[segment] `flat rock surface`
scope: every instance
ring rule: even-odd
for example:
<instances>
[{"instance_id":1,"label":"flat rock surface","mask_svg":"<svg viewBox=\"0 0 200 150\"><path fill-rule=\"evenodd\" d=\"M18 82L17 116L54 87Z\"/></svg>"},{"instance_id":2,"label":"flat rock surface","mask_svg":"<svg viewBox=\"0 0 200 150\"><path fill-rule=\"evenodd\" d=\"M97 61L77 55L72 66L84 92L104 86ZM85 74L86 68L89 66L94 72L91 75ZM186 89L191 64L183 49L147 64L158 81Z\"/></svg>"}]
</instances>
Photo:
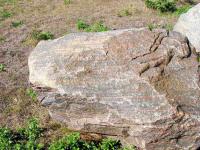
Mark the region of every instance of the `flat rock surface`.
<instances>
[{"instance_id":1,"label":"flat rock surface","mask_svg":"<svg viewBox=\"0 0 200 150\"><path fill-rule=\"evenodd\" d=\"M186 13L181 15L178 21L174 27L174 31L175 31L179 32L188 37L188 38L191 43L196 49L199 53L200 51L200 3L198 4L192 8Z\"/></svg>"},{"instance_id":2,"label":"flat rock surface","mask_svg":"<svg viewBox=\"0 0 200 150\"><path fill-rule=\"evenodd\" d=\"M38 44L29 57L29 69L30 73L29 80L36 87L41 89L39 98L44 106L48 107L49 113L53 119L66 123L70 129L71 129L111 136L122 140L122 142L132 144L144 149L197 149L200 145L200 96L198 64L196 57L191 50L187 39L176 32L168 32L164 30L158 30L150 31L141 27L140 29L135 29L117 30L99 33L82 33L70 34L55 40L49 41L43 41Z\"/></svg>"}]
</instances>

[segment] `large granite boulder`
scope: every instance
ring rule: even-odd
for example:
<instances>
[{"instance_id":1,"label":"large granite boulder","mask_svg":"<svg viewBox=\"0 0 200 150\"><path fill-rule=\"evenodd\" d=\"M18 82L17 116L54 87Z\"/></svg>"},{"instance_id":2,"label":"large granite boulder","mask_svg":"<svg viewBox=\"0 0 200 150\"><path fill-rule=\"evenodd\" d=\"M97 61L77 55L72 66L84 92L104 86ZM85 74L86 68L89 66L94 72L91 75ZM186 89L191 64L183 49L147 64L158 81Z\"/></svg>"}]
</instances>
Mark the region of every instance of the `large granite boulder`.
<instances>
[{"instance_id":1,"label":"large granite boulder","mask_svg":"<svg viewBox=\"0 0 200 150\"><path fill-rule=\"evenodd\" d=\"M174 27L174 31L175 31L179 32L188 37L188 38L192 45L196 48L197 52L200 52L200 3L198 4L192 8L186 13L181 15L178 21Z\"/></svg>"},{"instance_id":2,"label":"large granite boulder","mask_svg":"<svg viewBox=\"0 0 200 150\"><path fill-rule=\"evenodd\" d=\"M200 145L200 95L198 65L196 58L189 46L187 38L176 32L168 32L164 30L158 30L150 31L147 29L129 29L125 30L118 30L100 33L81 33L69 34L61 38L50 41L44 41L40 42L30 55L28 62L30 71L30 82L35 86L41 89L40 96L41 103L49 109L49 113L53 119L65 123L71 129L114 137L121 140L125 143L133 144L143 149L154 150L173 149L197 149Z\"/></svg>"}]
</instances>

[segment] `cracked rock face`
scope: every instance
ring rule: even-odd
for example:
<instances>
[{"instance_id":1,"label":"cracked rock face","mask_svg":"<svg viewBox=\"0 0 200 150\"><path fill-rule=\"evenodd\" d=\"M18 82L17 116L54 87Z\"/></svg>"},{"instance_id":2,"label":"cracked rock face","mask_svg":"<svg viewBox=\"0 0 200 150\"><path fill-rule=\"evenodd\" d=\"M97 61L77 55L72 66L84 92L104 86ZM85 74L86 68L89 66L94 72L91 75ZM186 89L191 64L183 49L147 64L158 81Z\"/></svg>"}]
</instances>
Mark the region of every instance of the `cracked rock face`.
<instances>
[{"instance_id":1,"label":"cracked rock face","mask_svg":"<svg viewBox=\"0 0 200 150\"><path fill-rule=\"evenodd\" d=\"M190 9L187 13L181 15L179 19L174 28L174 32L175 31L179 32L188 37L188 38L191 43L196 49L199 53L200 51L200 3L194 7Z\"/></svg>"},{"instance_id":2,"label":"cracked rock face","mask_svg":"<svg viewBox=\"0 0 200 150\"><path fill-rule=\"evenodd\" d=\"M100 33L82 33L70 34L52 41L40 42L31 54L29 58L30 82L36 87L40 88L40 99L42 104L47 107L52 118L58 121L66 123L70 129L79 130L84 132L95 133L114 137L119 139L126 143L133 144L143 149L154 150L173 149L197 149L200 145L200 94L198 64L196 57L191 50L186 38L175 32L168 33L164 30L158 30L150 31L146 29L129 29L125 30L118 30Z\"/></svg>"}]
</instances>

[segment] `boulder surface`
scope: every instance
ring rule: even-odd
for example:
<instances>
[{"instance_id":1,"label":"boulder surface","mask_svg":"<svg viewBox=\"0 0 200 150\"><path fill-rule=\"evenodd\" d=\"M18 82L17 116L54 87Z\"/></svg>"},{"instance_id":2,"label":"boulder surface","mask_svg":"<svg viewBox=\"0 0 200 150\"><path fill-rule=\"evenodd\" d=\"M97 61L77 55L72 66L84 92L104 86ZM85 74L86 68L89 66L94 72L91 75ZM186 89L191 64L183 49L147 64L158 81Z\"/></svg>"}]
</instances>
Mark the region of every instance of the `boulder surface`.
<instances>
[{"instance_id":1,"label":"boulder surface","mask_svg":"<svg viewBox=\"0 0 200 150\"><path fill-rule=\"evenodd\" d=\"M40 42L30 55L28 60L30 73L29 79L32 84L40 89L40 94L39 98L44 106L48 107L50 116L56 120L65 123L70 129L99 134L116 138L127 144L133 144L143 149L154 150L173 149L197 149L200 145L200 99L199 76L198 62L188 43L187 38L176 32L168 32L164 30L150 30L142 28L140 29L133 29L117 30L99 33L79 33L69 34L63 37L50 41L44 41Z\"/></svg>"},{"instance_id":2,"label":"boulder surface","mask_svg":"<svg viewBox=\"0 0 200 150\"><path fill-rule=\"evenodd\" d=\"M197 52L200 52L200 3L198 4L192 8L186 13L181 15L178 21L174 27L174 31L175 31L179 32L188 37L189 40L191 44L195 47Z\"/></svg>"}]
</instances>

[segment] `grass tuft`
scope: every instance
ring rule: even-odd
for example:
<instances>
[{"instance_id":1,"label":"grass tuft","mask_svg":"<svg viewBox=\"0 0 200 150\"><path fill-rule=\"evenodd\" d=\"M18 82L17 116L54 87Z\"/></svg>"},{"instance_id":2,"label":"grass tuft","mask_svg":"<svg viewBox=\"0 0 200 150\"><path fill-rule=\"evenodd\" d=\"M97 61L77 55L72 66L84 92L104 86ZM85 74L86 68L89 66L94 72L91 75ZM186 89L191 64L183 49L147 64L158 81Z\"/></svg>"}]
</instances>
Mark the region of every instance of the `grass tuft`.
<instances>
[{"instance_id":1,"label":"grass tuft","mask_svg":"<svg viewBox=\"0 0 200 150\"><path fill-rule=\"evenodd\" d=\"M200 62L200 56L198 56L197 59L198 62Z\"/></svg>"},{"instance_id":2,"label":"grass tuft","mask_svg":"<svg viewBox=\"0 0 200 150\"><path fill-rule=\"evenodd\" d=\"M77 29L80 30L85 30L89 28L90 27L87 23L80 19L79 19L76 24L77 25Z\"/></svg>"},{"instance_id":3,"label":"grass tuft","mask_svg":"<svg viewBox=\"0 0 200 150\"><path fill-rule=\"evenodd\" d=\"M0 35L0 43L2 43L6 40L5 37L4 37Z\"/></svg>"},{"instance_id":4,"label":"grass tuft","mask_svg":"<svg viewBox=\"0 0 200 150\"><path fill-rule=\"evenodd\" d=\"M51 32L47 31L49 32L41 31L42 32L34 30L32 33L32 37L39 41L42 40L47 40L55 38L54 37L54 36Z\"/></svg>"},{"instance_id":5,"label":"grass tuft","mask_svg":"<svg viewBox=\"0 0 200 150\"><path fill-rule=\"evenodd\" d=\"M71 0L64 0L64 4L67 5L71 3Z\"/></svg>"},{"instance_id":6,"label":"grass tuft","mask_svg":"<svg viewBox=\"0 0 200 150\"><path fill-rule=\"evenodd\" d=\"M145 0L145 3L148 8L150 8L158 10L163 13L166 12L174 12L176 9L176 4L175 0Z\"/></svg>"},{"instance_id":7,"label":"grass tuft","mask_svg":"<svg viewBox=\"0 0 200 150\"><path fill-rule=\"evenodd\" d=\"M148 23L148 28L151 32L152 31L158 26L151 23L149 25Z\"/></svg>"},{"instance_id":8,"label":"grass tuft","mask_svg":"<svg viewBox=\"0 0 200 150\"><path fill-rule=\"evenodd\" d=\"M27 96L28 96L33 100L35 101L37 97L37 93L31 88L30 88L26 90Z\"/></svg>"},{"instance_id":9,"label":"grass tuft","mask_svg":"<svg viewBox=\"0 0 200 150\"><path fill-rule=\"evenodd\" d=\"M2 19L6 19L12 16L12 13L6 10L3 10L0 15Z\"/></svg>"},{"instance_id":10,"label":"grass tuft","mask_svg":"<svg viewBox=\"0 0 200 150\"><path fill-rule=\"evenodd\" d=\"M17 27L21 26L23 23L22 21L15 21L11 23L11 26L16 28Z\"/></svg>"},{"instance_id":11,"label":"grass tuft","mask_svg":"<svg viewBox=\"0 0 200 150\"><path fill-rule=\"evenodd\" d=\"M167 30L168 31L172 31L173 29L173 25L171 24L158 25L151 23L149 25L148 23L148 28L151 32L152 31L157 28L161 28Z\"/></svg>"},{"instance_id":12,"label":"grass tuft","mask_svg":"<svg viewBox=\"0 0 200 150\"><path fill-rule=\"evenodd\" d=\"M5 70L5 64L0 64L0 72L6 71Z\"/></svg>"},{"instance_id":13,"label":"grass tuft","mask_svg":"<svg viewBox=\"0 0 200 150\"><path fill-rule=\"evenodd\" d=\"M95 23L91 25L88 24L82 20L78 20L77 23L77 29L82 31L89 32L101 32L108 31L108 27L107 27L103 24L104 23L100 21Z\"/></svg>"},{"instance_id":14,"label":"grass tuft","mask_svg":"<svg viewBox=\"0 0 200 150\"><path fill-rule=\"evenodd\" d=\"M178 8L177 9L174 13L175 15L179 16L184 13L185 13L191 8L193 7L190 5L185 5L183 6L182 6Z\"/></svg>"},{"instance_id":15,"label":"grass tuft","mask_svg":"<svg viewBox=\"0 0 200 150\"><path fill-rule=\"evenodd\" d=\"M129 8L126 8L124 9L120 11L119 10L118 17L131 16L132 14L132 13Z\"/></svg>"},{"instance_id":16,"label":"grass tuft","mask_svg":"<svg viewBox=\"0 0 200 150\"><path fill-rule=\"evenodd\" d=\"M54 37L54 36L51 32L39 31L34 29L22 42L24 45L35 46L36 46L37 43L42 40L46 40L53 39Z\"/></svg>"}]
</instances>

